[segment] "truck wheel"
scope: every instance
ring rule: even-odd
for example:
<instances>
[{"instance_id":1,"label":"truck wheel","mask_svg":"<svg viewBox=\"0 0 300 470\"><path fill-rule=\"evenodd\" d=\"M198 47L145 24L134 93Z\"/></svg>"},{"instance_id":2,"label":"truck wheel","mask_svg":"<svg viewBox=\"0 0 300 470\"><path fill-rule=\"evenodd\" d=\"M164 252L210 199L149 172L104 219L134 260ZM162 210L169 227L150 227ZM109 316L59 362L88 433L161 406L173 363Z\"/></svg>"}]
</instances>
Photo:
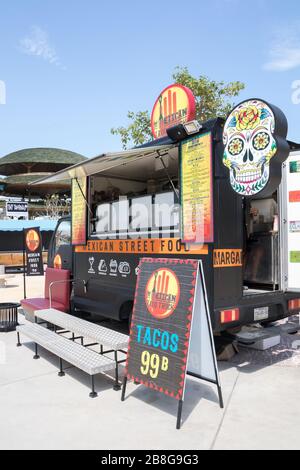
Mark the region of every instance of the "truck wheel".
<instances>
[{"instance_id":1,"label":"truck wheel","mask_svg":"<svg viewBox=\"0 0 300 470\"><path fill-rule=\"evenodd\" d=\"M128 332L130 329L131 319L132 315L133 303L132 301L128 301L124 303L123 303L119 311L119 320L122 321L126 321L128 325Z\"/></svg>"}]
</instances>

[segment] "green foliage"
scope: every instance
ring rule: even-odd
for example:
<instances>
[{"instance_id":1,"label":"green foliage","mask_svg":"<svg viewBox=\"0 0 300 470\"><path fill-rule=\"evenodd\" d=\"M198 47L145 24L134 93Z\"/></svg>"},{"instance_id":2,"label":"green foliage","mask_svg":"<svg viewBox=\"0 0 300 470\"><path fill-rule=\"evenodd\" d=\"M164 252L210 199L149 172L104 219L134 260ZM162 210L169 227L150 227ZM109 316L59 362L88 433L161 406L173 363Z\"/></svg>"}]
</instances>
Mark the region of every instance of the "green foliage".
<instances>
[{"instance_id":1,"label":"green foliage","mask_svg":"<svg viewBox=\"0 0 300 470\"><path fill-rule=\"evenodd\" d=\"M226 84L222 81L214 81L205 76L193 77L186 67L176 67L172 77L174 82L186 86L191 89L196 99L196 119L201 122L216 117L226 117L234 106L232 98L238 96L240 92L246 86L241 82L237 81ZM150 113L147 111L142 111L135 113L131 111L126 115L130 122L127 127L120 127L111 129L111 134L120 136L123 149L133 145L135 146L140 145L153 139L150 123Z\"/></svg>"},{"instance_id":2,"label":"green foliage","mask_svg":"<svg viewBox=\"0 0 300 470\"><path fill-rule=\"evenodd\" d=\"M226 117L234 106L231 98L238 96L241 90L245 89L245 85L241 82L237 81L226 84L222 81L217 81L211 80L207 77L201 75L197 78L191 75L186 67L177 67L172 76L174 82L186 86L191 89L196 99L196 119L201 122L216 117Z\"/></svg>"},{"instance_id":3,"label":"green foliage","mask_svg":"<svg viewBox=\"0 0 300 470\"><path fill-rule=\"evenodd\" d=\"M153 139L150 122L150 115L148 111L140 111L136 113L129 111L126 117L132 122L126 127L111 128L111 133L114 135L118 135L120 136L123 149L127 149L129 145L137 146L149 141Z\"/></svg>"}]
</instances>

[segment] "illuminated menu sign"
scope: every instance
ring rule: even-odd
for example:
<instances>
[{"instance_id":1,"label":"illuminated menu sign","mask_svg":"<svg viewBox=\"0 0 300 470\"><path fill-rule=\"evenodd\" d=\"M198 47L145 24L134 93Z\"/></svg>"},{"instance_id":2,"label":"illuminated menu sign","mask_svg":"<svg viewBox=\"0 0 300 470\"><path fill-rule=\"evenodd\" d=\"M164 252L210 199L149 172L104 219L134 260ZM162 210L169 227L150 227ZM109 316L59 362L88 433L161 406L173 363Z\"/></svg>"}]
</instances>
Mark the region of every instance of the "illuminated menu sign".
<instances>
[{"instance_id":1,"label":"illuminated menu sign","mask_svg":"<svg viewBox=\"0 0 300 470\"><path fill-rule=\"evenodd\" d=\"M181 146L181 205L182 241L185 243L206 243L213 242L213 209L212 166L212 137L210 132L184 141Z\"/></svg>"},{"instance_id":2,"label":"illuminated menu sign","mask_svg":"<svg viewBox=\"0 0 300 470\"><path fill-rule=\"evenodd\" d=\"M87 238L87 210L86 206L87 188L87 178L82 178L78 179L73 179L72 182L72 245L85 245Z\"/></svg>"},{"instance_id":3,"label":"illuminated menu sign","mask_svg":"<svg viewBox=\"0 0 300 470\"><path fill-rule=\"evenodd\" d=\"M165 259L143 258L140 262L132 320L126 368L127 372L127 378L179 400L183 400L190 337L198 262L194 260Z\"/></svg>"}]
</instances>

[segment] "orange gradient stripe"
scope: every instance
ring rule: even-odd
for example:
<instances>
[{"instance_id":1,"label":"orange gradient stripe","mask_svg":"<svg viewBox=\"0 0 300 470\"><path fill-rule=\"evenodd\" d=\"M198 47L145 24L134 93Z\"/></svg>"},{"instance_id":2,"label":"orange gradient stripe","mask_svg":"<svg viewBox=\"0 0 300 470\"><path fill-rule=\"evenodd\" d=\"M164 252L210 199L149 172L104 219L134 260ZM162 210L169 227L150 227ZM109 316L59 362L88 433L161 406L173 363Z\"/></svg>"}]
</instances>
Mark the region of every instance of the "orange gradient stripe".
<instances>
[{"instance_id":1,"label":"orange gradient stripe","mask_svg":"<svg viewBox=\"0 0 300 470\"><path fill-rule=\"evenodd\" d=\"M96 241L89 240L86 246L79 246L75 247L75 252L78 253L90 252L97 253L117 253L140 254L170 254L203 255L208 255L208 245L204 245L200 247L196 245L191 245L187 246L181 243L179 239L166 238L162 239L150 239L128 240L94 240Z\"/></svg>"}]
</instances>

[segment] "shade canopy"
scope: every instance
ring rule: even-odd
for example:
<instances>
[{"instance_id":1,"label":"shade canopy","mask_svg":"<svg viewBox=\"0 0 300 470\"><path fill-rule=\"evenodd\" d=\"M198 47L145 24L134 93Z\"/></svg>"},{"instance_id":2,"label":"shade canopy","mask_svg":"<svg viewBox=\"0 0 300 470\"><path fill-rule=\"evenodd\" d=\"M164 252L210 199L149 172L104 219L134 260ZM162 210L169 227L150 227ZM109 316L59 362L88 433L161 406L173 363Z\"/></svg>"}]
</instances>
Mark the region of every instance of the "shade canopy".
<instances>
[{"instance_id":1,"label":"shade canopy","mask_svg":"<svg viewBox=\"0 0 300 470\"><path fill-rule=\"evenodd\" d=\"M22 229L39 227L41 231L54 231L58 220L0 220L0 232L5 232L22 231Z\"/></svg>"},{"instance_id":2,"label":"shade canopy","mask_svg":"<svg viewBox=\"0 0 300 470\"><path fill-rule=\"evenodd\" d=\"M1 180L0 181L0 192L2 195L13 196L15 195L28 196L28 194L39 196L44 196L55 193L67 192L70 191L70 180L65 180L57 182L58 183L40 185L40 186L31 187L30 184L34 181L45 176L45 173L35 173L31 174L24 174L12 176L9 176ZM54 173L50 173L46 176L50 176Z\"/></svg>"},{"instance_id":3,"label":"shade canopy","mask_svg":"<svg viewBox=\"0 0 300 470\"><path fill-rule=\"evenodd\" d=\"M154 159L169 154L167 153L177 145L161 145L134 149L112 153L108 153L89 159L85 162L74 165L45 178L43 178L32 183L32 186L56 182L65 179L80 178L100 173L104 174L107 177L115 178L116 176L115 169L128 165L131 163L141 160L145 161ZM144 173L139 171L137 175L128 174L128 178L131 177L137 180L143 181L151 176L144 169Z\"/></svg>"},{"instance_id":4,"label":"shade canopy","mask_svg":"<svg viewBox=\"0 0 300 470\"><path fill-rule=\"evenodd\" d=\"M51 148L33 148L31 149L26 149L14 152L4 157L0 158L0 175L5 175L7 176L24 173L39 172L52 173L67 167L84 161L86 157L74 152L66 150Z\"/></svg>"}]
</instances>

